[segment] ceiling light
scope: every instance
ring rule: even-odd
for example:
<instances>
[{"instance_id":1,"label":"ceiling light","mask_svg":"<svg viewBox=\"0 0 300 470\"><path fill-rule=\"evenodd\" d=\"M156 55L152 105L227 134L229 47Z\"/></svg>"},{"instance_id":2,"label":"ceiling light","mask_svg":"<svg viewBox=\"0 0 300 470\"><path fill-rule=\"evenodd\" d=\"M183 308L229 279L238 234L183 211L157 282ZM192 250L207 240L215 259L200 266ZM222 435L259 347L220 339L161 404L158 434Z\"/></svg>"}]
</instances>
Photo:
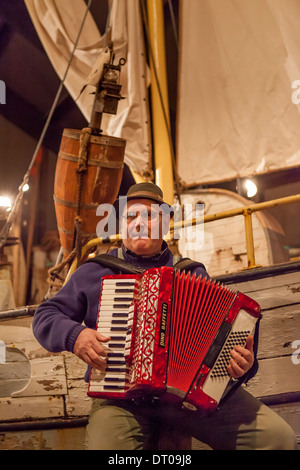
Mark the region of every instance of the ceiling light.
<instances>
[{"instance_id":1,"label":"ceiling light","mask_svg":"<svg viewBox=\"0 0 300 470\"><path fill-rule=\"evenodd\" d=\"M256 195L257 193L257 187L255 183L251 180L247 180L245 181L245 185L247 192L247 197L250 198Z\"/></svg>"},{"instance_id":2,"label":"ceiling light","mask_svg":"<svg viewBox=\"0 0 300 470\"><path fill-rule=\"evenodd\" d=\"M0 207L3 207L7 209L8 210L12 209L11 208L11 199L9 197L1 196L0 197Z\"/></svg>"}]
</instances>

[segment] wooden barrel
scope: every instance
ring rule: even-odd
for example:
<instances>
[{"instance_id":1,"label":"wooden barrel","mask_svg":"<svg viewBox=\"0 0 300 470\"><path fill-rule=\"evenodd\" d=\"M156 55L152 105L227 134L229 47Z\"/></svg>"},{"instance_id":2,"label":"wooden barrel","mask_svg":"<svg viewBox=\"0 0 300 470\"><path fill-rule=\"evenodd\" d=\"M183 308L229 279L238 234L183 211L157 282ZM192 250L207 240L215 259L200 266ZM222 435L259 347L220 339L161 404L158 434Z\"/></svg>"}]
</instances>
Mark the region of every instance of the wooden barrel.
<instances>
[{"instance_id":1,"label":"wooden barrel","mask_svg":"<svg viewBox=\"0 0 300 470\"><path fill-rule=\"evenodd\" d=\"M104 203L113 203L118 195L122 179L126 141L124 139L102 135L91 135L91 130L88 128L83 130L64 129L56 167L54 187L54 199L57 223L62 248L65 256L73 249L75 219L78 214L78 201L80 201L79 215L81 222L81 234L83 241L96 235L96 227L101 218L95 215L98 205ZM85 157L86 170L82 172L82 181L80 189L78 171Z\"/></svg>"}]
</instances>

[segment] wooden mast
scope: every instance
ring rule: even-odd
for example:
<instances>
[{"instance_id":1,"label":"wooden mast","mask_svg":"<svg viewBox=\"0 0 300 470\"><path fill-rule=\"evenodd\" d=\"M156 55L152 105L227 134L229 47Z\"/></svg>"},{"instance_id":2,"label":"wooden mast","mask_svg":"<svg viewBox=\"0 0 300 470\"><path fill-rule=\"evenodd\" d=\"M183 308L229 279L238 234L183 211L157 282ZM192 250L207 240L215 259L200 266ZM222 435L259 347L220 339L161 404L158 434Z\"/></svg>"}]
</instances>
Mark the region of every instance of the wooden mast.
<instances>
[{"instance_id":1,"label":"wooden mast","mask_svg":"<svg viewBox=\"0 0 300 470\"><path fill-rule=\"evenodd\" d=\"M160 186L163 191L165 201L172 205L174 202L174 186L172 164L172 152L170 146L169 130L170 128L169 105L166 67L164 25L163 0L147 0L148 16L149 23L150 45L153 55L150 59L151 77L151 88L153 123L153 140L155 168L155 177L156 183ZM159 85L157 84L158 79Z\"/></svg>"}]
</instances>

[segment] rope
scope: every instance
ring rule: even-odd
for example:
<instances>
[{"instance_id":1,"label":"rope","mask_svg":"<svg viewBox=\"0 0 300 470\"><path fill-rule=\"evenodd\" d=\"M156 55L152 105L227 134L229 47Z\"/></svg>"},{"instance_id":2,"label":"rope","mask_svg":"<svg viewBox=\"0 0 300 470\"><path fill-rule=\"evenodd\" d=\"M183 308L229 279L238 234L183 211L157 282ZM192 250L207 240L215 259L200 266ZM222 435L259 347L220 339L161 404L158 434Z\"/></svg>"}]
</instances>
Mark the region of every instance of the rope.
<instances>
[{"instance_id":1,"label":"rope","mask_svg":"<svg viewBox=\"0 0 300 470\"><path fill-rule=\"evenodd\" d=\"M66 265L71 265L71 264L74 259L76 255L76 249L73 249L69 254L67 258L55 266L49 269L48 272L48 276L47 281L51 288L54 287L60 288L63 286L64 282L65 279L59 275L61 272Z\"/></svg>"},{"instance_id":2,"label":"rope","mask_svg":"<svg viewBox=\"0 0 300 470\"><path fill-rule=\"evenodd\" d=\"M90 140L91 135L92 133L92 129L88 127L89 128L83 128L81 132L80 139L79 161L79 164L77 172L85 171L87 169L88 151L88 147Z\"/></svg>"},{"instance_id":3,"label":"rope","mask_svg":"<svg viewBox=\"0 0 300 470\"><path fill-rule=\"evenodd\" d=\"M88 165L88 147L90 142L90 138L92 134L92 128L83 128L81 132L80 139L80 146L78 160L78 167L76 171L78 178L78 187L77 210L76 216L74 222L73 246L73 250L75 247L76 253L77 261L80 262L82 249L82 241L83 243L82 234L82 220L80 216L82 196L82 192L84 177L87 171Z\"/></svg>"},{"instance_id":4,"label":"rope","mask_svg":"<svg viewBox=\"0 0 300 470\"><path fill-rule=\"evenodd\" d=\"M172 0L168 0L168 4L171 18L173 32L177 50L178 50L179 45L177 28L176 23L175 17L174 10L172 3Z\"/></svg>"},{"instance_id":5,"label":"rope","mask_svg":"<svg viewBox=\"0 0 300 470\"><path fill-rule=\"evenodd\" d=\"M76 257L78 262L78 266L81 259L82 247L82 230L81 232L82 221L80 217L78 215L75 219L74 226L74 231L75 245Z\"/></svg>"}]
</instances>

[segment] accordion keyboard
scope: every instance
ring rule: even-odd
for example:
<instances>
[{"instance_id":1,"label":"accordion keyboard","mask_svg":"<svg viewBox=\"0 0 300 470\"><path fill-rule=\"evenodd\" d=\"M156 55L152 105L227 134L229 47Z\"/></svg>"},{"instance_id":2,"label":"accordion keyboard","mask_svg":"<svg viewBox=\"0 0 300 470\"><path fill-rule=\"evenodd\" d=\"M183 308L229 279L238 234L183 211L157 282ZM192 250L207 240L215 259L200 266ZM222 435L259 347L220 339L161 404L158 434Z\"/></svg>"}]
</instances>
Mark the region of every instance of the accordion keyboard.
<instances>
[{"instance_id":1,"label":"accordion keyboard","mask_svg":"<svg viewBox=\"0 0 300 470\"><path fill-rule=\"evenodd\" d=\"M130 343L127 339L131 338L130 331L130 326L131 318L130 309L133 298L135 279L104 279L102 288L101 301L97 331L103 335L111 338L107 344L108 352L106 371L101 371L93 369L91 373L89 388L89 392L100 392L123 393L125 390L125 384L127 377L127 369L125 360L126 350L130 348Z\"/></svg>"}]
</instances>

